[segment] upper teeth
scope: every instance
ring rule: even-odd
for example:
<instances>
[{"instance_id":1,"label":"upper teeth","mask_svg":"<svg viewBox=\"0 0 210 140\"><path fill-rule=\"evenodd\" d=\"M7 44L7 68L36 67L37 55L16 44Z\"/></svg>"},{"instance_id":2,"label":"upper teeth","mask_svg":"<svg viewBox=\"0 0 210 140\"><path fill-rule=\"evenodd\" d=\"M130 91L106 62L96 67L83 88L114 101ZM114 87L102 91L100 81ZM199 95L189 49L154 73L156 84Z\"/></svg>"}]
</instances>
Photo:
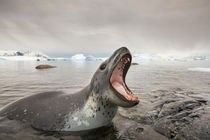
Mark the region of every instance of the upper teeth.
<instances>
[{"instance_id":1,"label":"upper teeth","mask_svg":"<svg viewBox=\"0 0 210 140\"><path fill-rule=\"evenodd\" d=\"M120 61L123 62L122 66L124 67L126 63L127 63L131 61L129 57L125 58L121 58Z\"/></svg>"}]
</instances>

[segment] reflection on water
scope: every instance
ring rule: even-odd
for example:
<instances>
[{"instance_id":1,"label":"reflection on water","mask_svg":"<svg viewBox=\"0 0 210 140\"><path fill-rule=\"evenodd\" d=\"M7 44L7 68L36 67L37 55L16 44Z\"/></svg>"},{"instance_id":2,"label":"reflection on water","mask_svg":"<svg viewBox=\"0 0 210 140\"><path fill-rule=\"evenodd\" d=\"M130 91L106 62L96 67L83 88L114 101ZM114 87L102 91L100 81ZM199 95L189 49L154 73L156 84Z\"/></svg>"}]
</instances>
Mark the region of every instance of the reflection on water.
<instances>
[{"instance_id":1,"label":"reflection on water","mask_svg":"<svg viewBox=\"0 0 210 140\"><path fill-rule=\"evenodd\" d=\"M40 64L43 64L43 62L16 62L4 61L0 63L0 108L5 105L11 102L21 98L27 96L37 93L48 91L62 91L70 93L73 93L84 87L89 83L92 76L97 68L101 62L97 61L93 62L92 61L84 62L73 62L69 61L47 62L49 64L57 66L58 67L54 69L40 70L36 70L35 67ZM201 93L209 93L210 89L209 85L210 83L210 73L190 71L187 69L194 67L210 67L210 63L206 61L193 62L189 63L185 62L163 64L154 62L142 63L139 65L132 66L127 75L126 81L131 90L138 94L145 92L145 93L157 90L167 90L173 88L180 88ZM80 135L74 139L107 139L113 140L116 139L120 139L118 136L118 132L114 125L109 126L87 132L82 132L72 135ZM10 139L19 137L23 137L26 139L43 139L43 134L47 140L47 138L52 139L62 139L63 135L66 135L67 133L58 134L58 133L34 131L28 135L26 135L27 130L24 129L24 131L9 137ZM73 139L75 138L68 135L67 139ZM121 128L117 128L120 130ZM31 132L32 130L28 131Z\"/></svg>"}]
</instances>

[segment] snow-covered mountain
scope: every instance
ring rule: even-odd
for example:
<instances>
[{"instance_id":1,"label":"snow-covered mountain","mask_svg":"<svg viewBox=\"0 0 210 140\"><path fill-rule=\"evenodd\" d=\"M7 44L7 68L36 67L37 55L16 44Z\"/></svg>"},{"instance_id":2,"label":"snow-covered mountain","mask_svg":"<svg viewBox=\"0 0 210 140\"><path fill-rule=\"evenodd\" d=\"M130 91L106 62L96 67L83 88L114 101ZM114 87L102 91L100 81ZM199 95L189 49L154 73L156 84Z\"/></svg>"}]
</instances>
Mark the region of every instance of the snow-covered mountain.
<instances>
[{"instance_id":1,"label":"snow-covered mountain","mask_svg":"<svg viewBox=\"0 0 210 140\"><path fill-rule=\"evenodd\" d=\"M0 51L0 56L24 56L33 57L37 57L48 58L48 56L40 52L32 52L28 51L24 52L18 51Z\"/></svg>"},{"instance_id":2,"label":"snow-covered mountain","mask_svg":"<svg viewBox=\"0 0 210 140\"><path fill-rule=\"evenodd\" d=\"M25 60L23 61L30 60L37 60L37 61L41 60L45 60L49 59L49 56L46 55L40 52L34 52L30 51L32 52L28 51L24 52L20 51L16 51L12 50L13 51L0 51L0 59L3 60L7 60L16 61L21 60L21 61Z\"/></svg>"}]
</instances>

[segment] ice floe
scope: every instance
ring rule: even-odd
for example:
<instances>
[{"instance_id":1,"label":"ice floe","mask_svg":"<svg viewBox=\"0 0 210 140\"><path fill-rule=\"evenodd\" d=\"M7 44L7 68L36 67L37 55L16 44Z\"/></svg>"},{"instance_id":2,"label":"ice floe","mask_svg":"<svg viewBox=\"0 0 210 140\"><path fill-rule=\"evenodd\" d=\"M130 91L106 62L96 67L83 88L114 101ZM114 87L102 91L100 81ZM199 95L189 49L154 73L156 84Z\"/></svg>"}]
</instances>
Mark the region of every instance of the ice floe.
<instances>
[{"instance_id":1,"label":"ice floe","mask_svg":"<svg viewBox=\"0 0 210 140\"><path fill-rule=\"evenodd\" d=\"M86 56L83 54L76 54L72 56L71 59L72 60L82 61L86 60Z\"/></svg>"},{"instance_id":2,"label":"ice floe","mask_svg":"<svg viewBox=\"0 0 210 140\"><path fill-rule=\"evenodd\" d=\"M196 67L194 68L189 68L188 70L192 71L205 72L210 72L210 68L204 68L200 67Z\"/></svg>"}]
</instances>

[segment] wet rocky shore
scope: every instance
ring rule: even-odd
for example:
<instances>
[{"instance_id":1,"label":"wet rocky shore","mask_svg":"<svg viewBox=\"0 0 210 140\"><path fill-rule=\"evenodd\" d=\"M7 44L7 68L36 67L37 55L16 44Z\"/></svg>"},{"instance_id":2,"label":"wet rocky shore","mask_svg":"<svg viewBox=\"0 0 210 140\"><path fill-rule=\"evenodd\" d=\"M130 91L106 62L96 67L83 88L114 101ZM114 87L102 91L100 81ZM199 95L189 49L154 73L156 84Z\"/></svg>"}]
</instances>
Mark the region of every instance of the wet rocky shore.
<instances>
[{"instance_id":1,"label":"wet rocky shore","mask_svg":"<svg viewBox=\"0 0 210 140\"><path fill-rule=\"evenodd\" d=\"M173 139L180 140L184 139L191 140L205 140L210 139L210 115L209 94L195 93L190 91L186 91L179 88L169 90L159 90L148 93L144 93L138 94L141 102L138 106L128 109L120 108L118 114L114 120L115 126L120 128L119 131L119 138L126 139L154 140L161 139L159 140L168 139Z\"/></svg>"}]
</instances>

